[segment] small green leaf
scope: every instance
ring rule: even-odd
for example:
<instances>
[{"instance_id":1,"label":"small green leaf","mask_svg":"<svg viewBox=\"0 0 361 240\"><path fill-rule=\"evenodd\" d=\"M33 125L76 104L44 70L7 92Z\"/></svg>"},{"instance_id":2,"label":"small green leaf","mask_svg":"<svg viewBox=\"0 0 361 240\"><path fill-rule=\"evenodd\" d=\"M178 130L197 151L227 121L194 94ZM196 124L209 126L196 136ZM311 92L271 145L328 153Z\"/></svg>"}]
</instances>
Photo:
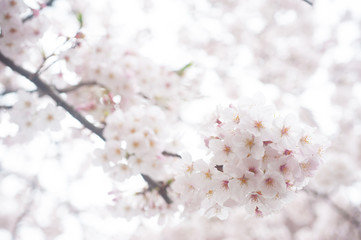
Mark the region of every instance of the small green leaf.
<instances>
[{"instance_id":1,"label":"small green leaf","mask_svg":"<svg viewBox=\"0 0 361 240\"><path fill-rule=\"evenodd\" d=\"M83 17L82 13L78 12L76 15L76 17L79 23L79 27L82 28L83 26Z\"/></svg>"},{"instance_id":2,"label":"small green leaf","mask_svg":"<svg viewBox=\"0 0 361 240\"><path fill-rule=\"evenodd\" d=\"M179 70L175 71L179 76L183 76L185 72L188 68L192 66L192 62L191 62L187 64Z\"/></svg>"},{"instance_id":3,"label":"small green leaf","mask_svg":"<svg viewBox=\"0 0 361 240\"><path fill-rule=\"evenodd\" d=\"M166 182L166 184L167 186L173 183L175 180L174 178L170 179Z\"/></svg>"},{"instance_id":4,"label":"small green leaf","mask_svg":"<svg viewBox=\"0 0 361 240\"><path fill-rule=\"evenodd\" d=\"M47 57L46 56L45 50L42 48L41 49L41 54L44 61Z\"/></svg>"}]
</instances>

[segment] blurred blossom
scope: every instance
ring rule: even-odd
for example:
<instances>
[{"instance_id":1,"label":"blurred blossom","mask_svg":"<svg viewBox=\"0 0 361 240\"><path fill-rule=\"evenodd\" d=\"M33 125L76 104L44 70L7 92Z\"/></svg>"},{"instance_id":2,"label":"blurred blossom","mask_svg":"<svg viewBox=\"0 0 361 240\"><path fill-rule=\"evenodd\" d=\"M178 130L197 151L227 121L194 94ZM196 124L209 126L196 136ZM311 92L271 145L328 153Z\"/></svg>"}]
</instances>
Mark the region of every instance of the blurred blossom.
<instances>
[{"instance_id":1,"label":"blurred blossom","mask_svg":"<svg viewBox=\"0 0 361 240\"><path fill-rule=\"evenodd\" d=\"M361 138L360 75L361 5L353 0L312 1L312 6L305 1L263 0L247 1L225 0L204 0L64 1L0 0L0 226L0 239L65 239L213 239L361 239L360 181L361 177ZM81 115L98 130L104 142L73 117L71 111ZM32 74L19 74L5 66L3 55ZM48 95L50 91L72 106L67 112ZM38 76L49 89L38 89L32 82ZM244 98L262 92L252 99Z\"/></svg>"}]
</instances>

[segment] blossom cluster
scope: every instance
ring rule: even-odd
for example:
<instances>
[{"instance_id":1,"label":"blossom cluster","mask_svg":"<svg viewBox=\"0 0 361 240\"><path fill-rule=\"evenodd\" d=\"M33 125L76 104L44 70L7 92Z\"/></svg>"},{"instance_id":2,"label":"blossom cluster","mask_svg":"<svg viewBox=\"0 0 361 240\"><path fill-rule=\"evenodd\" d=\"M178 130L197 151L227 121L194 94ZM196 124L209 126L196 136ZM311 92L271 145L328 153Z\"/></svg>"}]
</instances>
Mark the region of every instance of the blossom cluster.
<instances>
[{"instance_id":1,"label":"blossom cluster","mask_svg":"<svg viewBox=\"0 0 361 240\"><path fill-rule=\"evenodd\" d=\"M65 113L62 108L58 107L51 103L47 103L46 106L41 107L42 103L35 93L31 93L23 91L18 91L18 100L11 109L10 114L11 120L19 126L19 130L17 138L19 142L29 140L33 138L35 132L42 130L49 129L53 131L59 131L61 128L60 122L65 118Z\"/></svg>"},{"instance_id":2,"label":"blossom cluster","mask_svg":"<svg viewBox=\"0 0 361 240\"><path fill-rule=\"evenodd\" d=\"M109 194L113 196L113 201L114 205L110 207L112 210L113 215L117 217L121 216L129 220L133 217L141 215L150 218L150 217L159 216L158 221L161 225L167 218L169 216L176 211L176 206L172 204L167 204L162 197L158 193L157 189L145 189L136 193L131 193L131 194L117 190L111 191Z\"/></svg>"},{"instance_id":3,"label":"blossom cluster","mask_svg":"<svg viewBox=\"0 0 361 240\"><path fill-rule=\"evenodd\" d=\"M14 57L14 61L24 54L24 48L28 47L34 43L42 36L46 29L46 25L41 23L45 19L39 20L37 19L33 21L24 21L24 16L27 16L31 14L36 17L39 13L39 10L35 9L31 9L21 0L6 0L0 2L0 7L1 11L0 16L0 28L1 32L0 37L0 51L4 54L8 56Z\"/></svg>"},{"instance_id":4,"label":"blossom cluster","mask_svg":"<svg viewBox=\"0 0 361 240\"><path fill-rule=\"evenodd\" d=\"M1 31L0 49L3 51L7 51L10 52L15 50L16 46L16 42L23 41L23 36L26 32L22 31L22 22L20 16L20 14L24 11L25 7L23 1L1 1L1 9L2 9L0 21Z\"/></svg>"},{"instance_id":5,"label":"blossom cluster","mask_svg":"<svg viewBox=\"0 0 361 240\"><path fill-rule=\"evenodd\" d=\"M104 149L98 149L95 153L96 156L95 161L97 164L102 166L104 171L109 173L115 180L121 181L134 175L141 173L149 175L154 179L160 180L166 176L166 168L171 162L170 157L165 157L162 153L172 142L167 130L167 123L165 115L159 107L153 106L149 107L141 106L135 106L126 111L117 110L110 115L107 119L104 134L106 141Z\"/></svg>"},{"instance_id":6,"label":"blossom cluster","mask_svg":"<svg viewBox=\"0 0 361 240\"><path fill-rule=\"evenodd\" d=\"M183 72L173 71L165 67L158 65L134 51L127 48L120 48L112 42L106 36L94 43L80 45L77 49L66 52L61 56L65 61L69 70L76 73L79 78L80 84L86 82L96 82L98 87L88 88L88 91L77 92L76 95L69 93L69 100L81 110L90 113L98 119L105 119L109 113L116 107L126 110L145 101L160 107L170 113L176 113L180 103L195 96L197 87L195 81L183 76ZM106 101L99 102L105 97ZM113 109L108 106L112 105Z\"/></svg>"},{"instance_id":7,"label":"blossom cluster","mask_svg":"<svg viewBox=\"0 0 361 240\"><path fill-rule=\"evenodd\" d=\"M151 217L157 215L165 216L174 211L175 205L170 204L160 194L160 187L167 188L171 182L175 158L163 153L165 149L174 149L174 137L170 134L170 130L168 126L169 122L163 110L156 106L137 105L132 107L125 111L119 109L115 111L107 117L104 133L106 140L104 148L95 150L94 155L95 155L94 162L97 166L102 166L104 172L108 174L115 184L122 182L133 176L141 174L146 178L150 177L154 184L159 184L159 186L154 186L148 183L148 187L142 190L129 192L129 191L122 192L117 187L110 193L114 196L113 201L114 203L112 212L117 216L129 218L141 214L147 217Z\"/></svg>"},{"instance_id":8,"label":"blossom cluster","mask_svg":"<svg viewBox=\"0 0 361 240\"><path fill-rule=\"evenodd\" d=\"M248 212L260 216L268 214L280 209L282 203L294 192L304 187L322 162L322 153L326 144L315 134L313 129L298 122L295 116L291 115L284 117L277 115L273 107L266 105L262 100L254 99L253 100L224 108L219 108L216 116L212 122L205 141L210 153L209 161L202 160L192 161L190 156L185 157L183 174L176 178L173 188L185 202L186 206L192 206L196 210L198 205L205 210L205 215L212 216L217 216L221 219L228 217L228 208L233 206L244 205Z\"/></svg>"}]
</instances>

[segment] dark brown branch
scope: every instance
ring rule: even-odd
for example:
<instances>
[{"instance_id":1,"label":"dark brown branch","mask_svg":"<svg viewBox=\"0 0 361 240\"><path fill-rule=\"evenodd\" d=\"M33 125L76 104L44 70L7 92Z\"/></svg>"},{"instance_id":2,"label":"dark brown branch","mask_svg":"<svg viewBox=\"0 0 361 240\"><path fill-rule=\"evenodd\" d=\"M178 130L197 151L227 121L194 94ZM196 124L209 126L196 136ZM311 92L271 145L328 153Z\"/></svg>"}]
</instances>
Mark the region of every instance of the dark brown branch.
<instances>
[{"instance_id":1,"label":"dark brown branch","mask_svg":"<svg viewBox=\"0 0 361 240\"><path fill-rule=\"evenodd\" d=\"M66 111L76 119L85 127L102 139L105 140L105 139L102 133L103 129L95 126L77 111L74 107L69 104L56 93L56 91L43 81L38 75L34 74L27 70L17 65L10 59L5 56L0 52L0 62L9 67L15 72L16 72L29 80L37 86L37 88L53 99L56 103L58 105L65 109Z\"/></svg>"},{"instance_id":2,"label":"dark brown branch","mask_svg":"<svg viewBox=\"0 0 361 240\"><path fill-rule=\"evenodd\" d=\"M141 175L146 182L148 183L149 189L150 190L160 187L161 186L157 183L147 175L143 174L141 174Z\"/></svg>"},{"instance_id":3,"label":"dark brown branch","mask_svg":"<svg viewBox=\"0 0 361 240\"><path fill-rule=\"evenodd\" d=\"M39 11L45 8L45 7L49 7L52 6L55 1L56 0L50 0L46 2L45 6L41 7L39 10ZM32 13L30 14L24 18L22 20L23 23L30 20L34 17L34 13Z\"/></svg>"},{"instance_id":4,"label":"dark brown branch","mask_svg":"<svg viewBox=\"0 0 361 240\"><path fill-rule=\"evenodd\" d=\"M157 189L159 194L160 194L167 204L171 204L172 202L172 201L167 194L166 187L165 187L161 184L154 181L153 179L148 176L144 174L141 174L141 175L146 182L148 183L149 189L150 190Z\"/></svg>"},{"instance_id":5,"label":"dark brown branch","mask_svg":"<svg viewBox=\"0 0 361 240\"><path fill-rule=\"evenodd\" d=\"M43 81L42 81L38 75L34 74L23 68L17 65L10 59L5 56L0 52L0 61L6 66L10 67L14 71L26 78L35 84L39 90L40 90L53 99L58 105L62 107L74 118L78 120L81 124L99 137L103 140L106 140L103 134L103 129L97 127L90 122L75 109L58 95L58 93L51 87ZM159 193L168 204L172 203L172 200L167 196L166 188L162 188L162 186L156 182L151 178L144 174L140 174L143 178L148 184L151 189L155 188L159 188ZM166 156L179 157L180 159L180 155L171 153L165 151L161 153Z\"/></svg>"},{"instance_id":6,"label":"dark brown branch","mask_svg":"<svg viewBox=\"0 0 361 240\"><path fill-rule=\"evenodd\" d=\"M144 174L141 174L141 175L146 182L147 182L149 187L147 191L152 191L153 189L157 189L159 194L160 194L167 204L171 204L173 202L169 197L167 194L167 188L169 187L170 183L163 184L162 182L158 183L153 180L153 179L148 176Z\"/></svg>"}]
</instances>

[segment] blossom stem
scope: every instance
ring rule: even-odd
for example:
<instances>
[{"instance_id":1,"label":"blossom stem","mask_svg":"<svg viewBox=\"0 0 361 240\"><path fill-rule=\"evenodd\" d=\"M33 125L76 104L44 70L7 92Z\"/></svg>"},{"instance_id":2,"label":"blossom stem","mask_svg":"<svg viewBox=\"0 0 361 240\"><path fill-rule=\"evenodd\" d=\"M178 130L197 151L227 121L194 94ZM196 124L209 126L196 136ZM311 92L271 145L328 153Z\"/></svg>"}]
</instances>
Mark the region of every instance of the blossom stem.
<instances>
[{"instance_id":1,"label":"blossom stem","mask_svg":"<svg viewBox=\"0 0 361 240\"><path fill-rule=\"evenodd\" d=\"M75 85L61 89L57 89L58 92L65 93L71 92L76 90L82 87L87 86L99 86L103 88L107 89L104 85L95 81L91 81L89 82L82 82L76 85Z\"/></svg>"}]
</instances>

